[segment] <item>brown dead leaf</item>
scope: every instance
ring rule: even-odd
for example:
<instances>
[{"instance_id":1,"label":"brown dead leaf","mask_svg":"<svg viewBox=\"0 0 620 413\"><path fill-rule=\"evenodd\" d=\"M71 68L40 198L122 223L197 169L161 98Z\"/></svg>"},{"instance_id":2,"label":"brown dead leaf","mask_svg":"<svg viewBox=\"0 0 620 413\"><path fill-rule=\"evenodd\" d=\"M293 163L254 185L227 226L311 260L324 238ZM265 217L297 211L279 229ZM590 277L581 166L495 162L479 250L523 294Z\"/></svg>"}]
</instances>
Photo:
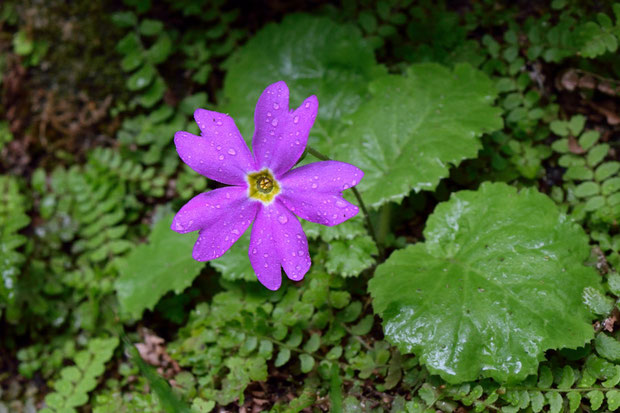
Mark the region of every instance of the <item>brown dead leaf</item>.
<instances>
[{"instance_id":1,"label":"brown dead leaf","mask_svg":"<svg viewBox=\"0 0 620 413\"><path fill-rule=\"evenodd\" d=\"M568 139L568 148L571 153L578 154L582 154L586 151L582 148L574 137L570 136Z\"/></svg>"}]
</instances>

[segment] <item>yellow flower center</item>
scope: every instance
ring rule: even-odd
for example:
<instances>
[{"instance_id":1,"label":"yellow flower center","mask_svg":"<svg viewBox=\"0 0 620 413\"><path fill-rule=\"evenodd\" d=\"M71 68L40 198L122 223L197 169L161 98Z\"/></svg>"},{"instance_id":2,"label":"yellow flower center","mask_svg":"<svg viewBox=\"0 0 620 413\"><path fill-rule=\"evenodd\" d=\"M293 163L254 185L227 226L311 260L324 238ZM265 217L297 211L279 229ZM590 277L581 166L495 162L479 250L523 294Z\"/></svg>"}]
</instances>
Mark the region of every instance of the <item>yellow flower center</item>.
<instances>
[{"instance_id":1,"label":"yellow flower center","mask_svg":"<svg viewBox=\"0 0 620 413\"><path fill-rule=\"evenodd\" d=\"M265 169L258 172L247 174L248 190L248 196L251 198L256 199L266 204L268 204L272 202L280 191L280 187L277 181L273 176L269 169Z\"/></svg>"}]
</instances>

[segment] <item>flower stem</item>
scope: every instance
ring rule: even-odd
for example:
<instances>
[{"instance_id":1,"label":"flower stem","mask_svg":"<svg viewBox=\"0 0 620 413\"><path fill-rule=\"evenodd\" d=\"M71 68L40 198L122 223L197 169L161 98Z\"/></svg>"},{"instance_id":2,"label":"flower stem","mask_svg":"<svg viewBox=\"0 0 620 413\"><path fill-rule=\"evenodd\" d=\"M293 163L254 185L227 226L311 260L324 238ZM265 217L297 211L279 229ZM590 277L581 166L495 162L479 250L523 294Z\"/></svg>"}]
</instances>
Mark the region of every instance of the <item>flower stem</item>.
<instances>
[{"instance_id":1,"label":"flower stem","mask_svg":"<svg viewBox=\"0 0 620 413\"><path fill-rule=\"evenodd\" d=\"M360 207L364 214L369 232L375 243L377 247L379 254L379 260L382 261L384 257L384 253L383 244L379 242L373 225L368 212L365 205L359 192L354 186L349 189L351 189L356 198L359 203ZM332 160L330 158L311 147L307 145L306 149L308 153L321 160L326 161Z\"/></svg>"}]
</instances>

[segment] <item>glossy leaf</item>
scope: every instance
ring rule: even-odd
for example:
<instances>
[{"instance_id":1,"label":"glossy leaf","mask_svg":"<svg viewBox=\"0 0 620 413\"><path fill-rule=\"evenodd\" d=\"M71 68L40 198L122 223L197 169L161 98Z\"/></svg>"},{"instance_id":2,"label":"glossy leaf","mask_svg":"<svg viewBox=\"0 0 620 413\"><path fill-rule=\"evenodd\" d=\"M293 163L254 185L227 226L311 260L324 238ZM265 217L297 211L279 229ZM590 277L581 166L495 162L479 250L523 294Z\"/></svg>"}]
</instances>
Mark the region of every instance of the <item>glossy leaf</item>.
<instances>
[{"instance_id":1,"label":"glossy leaf","mask_svg":"<svg viewBox=\"0 0 620 413\"><path fill-rule=\"evenodd\" d=\"M311 134L310 144L321 150L330 149L333 132L343 116L352 113L367 96L367 85L377 71L381 72L377 65L371 48L363 39L358 29L350 25L340 25L327 18L299 14L287 15L280 24L268 24L227 61L228 71L224 85L224 96L227 101L223 110L232 116L246 140L250 140L253 133L253 113L259 95L266 86L281 80L287 82L291 95L291 108L297 107L307 96L316 95L319 101L319 113Z\"/></svg>"},{"instance_id":2,"label":"glossy leaf","mask_svg":"<svg viewBox=\"0 0 620 413\"><path fill-rule=\"evenodd\" d=\"M412 191L433 190L442 178L448 176L451 165L457 165L465 159L475 157L482 146L479 139L483 132L489 132L502 128L501 109L492 106L496 93L494 85L485 75L468 65L458 65L452 70L436 64L418 64L410 67L405 76L386 76L373 82L370 87L372 98L365 102L350 119L350 127L345 130L339 139L342 143L336 149L334 158L354 164L362 169L365 175L358 188L363 195L366 203L375 208L389 201L399 202Z\"/></svg>"},{"instance_id":3,"label":"glossy leaf","mask_svg":"<svg viewBox=\"0 0 620 413\"><path fill-rule=\"evenodd\" d=\"M383 264L378 267L369 285L375 311L382 317L386 337L403 352L415 352L431 372L440 375L449 382L470 381L482 376L504 382L520 380L534 373L546 350L558 348L577 348L592 338L591 313L583 302L584 289L600 290L598 277L593 269L582 264L589 255L588 238L582 229L562 215L550 199L530 188L517 193L515 188L502 184L485 183L476 191L463 191L453 194L450 200L439 205L428 220L424 234L426 241L396 252Z\"/></svg>"},{"instance_id":4,"label":"glossy leaf","mask_svg":"<svg viewBox=\"0 0 620 413\"><path fill-rule=\"evenodd\" d=\"M173 216L169 215L156 223L150 236L148 244L143 244L134 249L127 257L118 264L120 275L115 284L119 302L123 312L134 318L139 318L145 309L152 309L162 296L171 290L180 293L190 285L203 267L204 263L193 260L190 252L198 236L187 234L177 234L169 229Z\"/></svg>"}]
</instances>

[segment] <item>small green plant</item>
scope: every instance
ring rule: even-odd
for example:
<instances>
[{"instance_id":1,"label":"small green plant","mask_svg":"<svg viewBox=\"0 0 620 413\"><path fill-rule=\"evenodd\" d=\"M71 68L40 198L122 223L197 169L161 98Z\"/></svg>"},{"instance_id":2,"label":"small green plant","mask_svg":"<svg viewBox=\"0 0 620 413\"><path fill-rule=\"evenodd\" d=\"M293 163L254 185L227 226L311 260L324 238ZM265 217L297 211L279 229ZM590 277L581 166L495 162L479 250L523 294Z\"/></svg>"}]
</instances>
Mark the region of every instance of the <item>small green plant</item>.
<instances>
[{"instance_id":1,"label":"small green plant","mask_svg":"<svg viewBox=\"0 0 620 413\"><path fill-rule=\"evenodd\" d=\"M77 412L76 408L86 404L89 399L89 394L97 385L97 380L105 372L105 365L112 356L119 342L116 337L110 338L99 338L91 339L88 343L87 348L76 353L73 359L75 365L63 368L60 372L60 378L54 381L52 385L54 392L48 394L45 398L46 408L41 409L41 413L49 413L60 412L64 413Z\"/></svg>"},{"instance_id":2,"label":"small green plant","mask_svg":"<svg viewBox=\"0 0 620 413\"><path fill-rule=\"evenodd\" d=\"M0 258L0 303L0 315L6 307L10 309L17 298L16 294L17 280L26 259L22 246L27 243L27 238L19 232L31 222L27 213L29 206L27 198L23 195L19 180L10 176L0 175ZM17 314L9 314L9 318L14 318Z\"/></svg>"},{"instance_id":3,"label":"small green plant","mask_svg":"<svg viewBox=\"0 0 620 413\"><path fill-rule=\"evenodd\" d=\"M595 130L588 130L584 128L586 120L584 116L577 115L566 121L557 120L550 124L551 130L561 138L553 142L552 149L561 155L557 161L559 166L566 168L564 175L564 191L559 187L554 187L554 196L559 202L566 200L571 206L571 215L576 219L582 221L586 218L595 224L600 223L607 225L612 225L620 219L620 178L617 173L620 169L620 161L606 161L610 151L610 144L600 141L600 133Z\"/></svg>"}]
</instances>

